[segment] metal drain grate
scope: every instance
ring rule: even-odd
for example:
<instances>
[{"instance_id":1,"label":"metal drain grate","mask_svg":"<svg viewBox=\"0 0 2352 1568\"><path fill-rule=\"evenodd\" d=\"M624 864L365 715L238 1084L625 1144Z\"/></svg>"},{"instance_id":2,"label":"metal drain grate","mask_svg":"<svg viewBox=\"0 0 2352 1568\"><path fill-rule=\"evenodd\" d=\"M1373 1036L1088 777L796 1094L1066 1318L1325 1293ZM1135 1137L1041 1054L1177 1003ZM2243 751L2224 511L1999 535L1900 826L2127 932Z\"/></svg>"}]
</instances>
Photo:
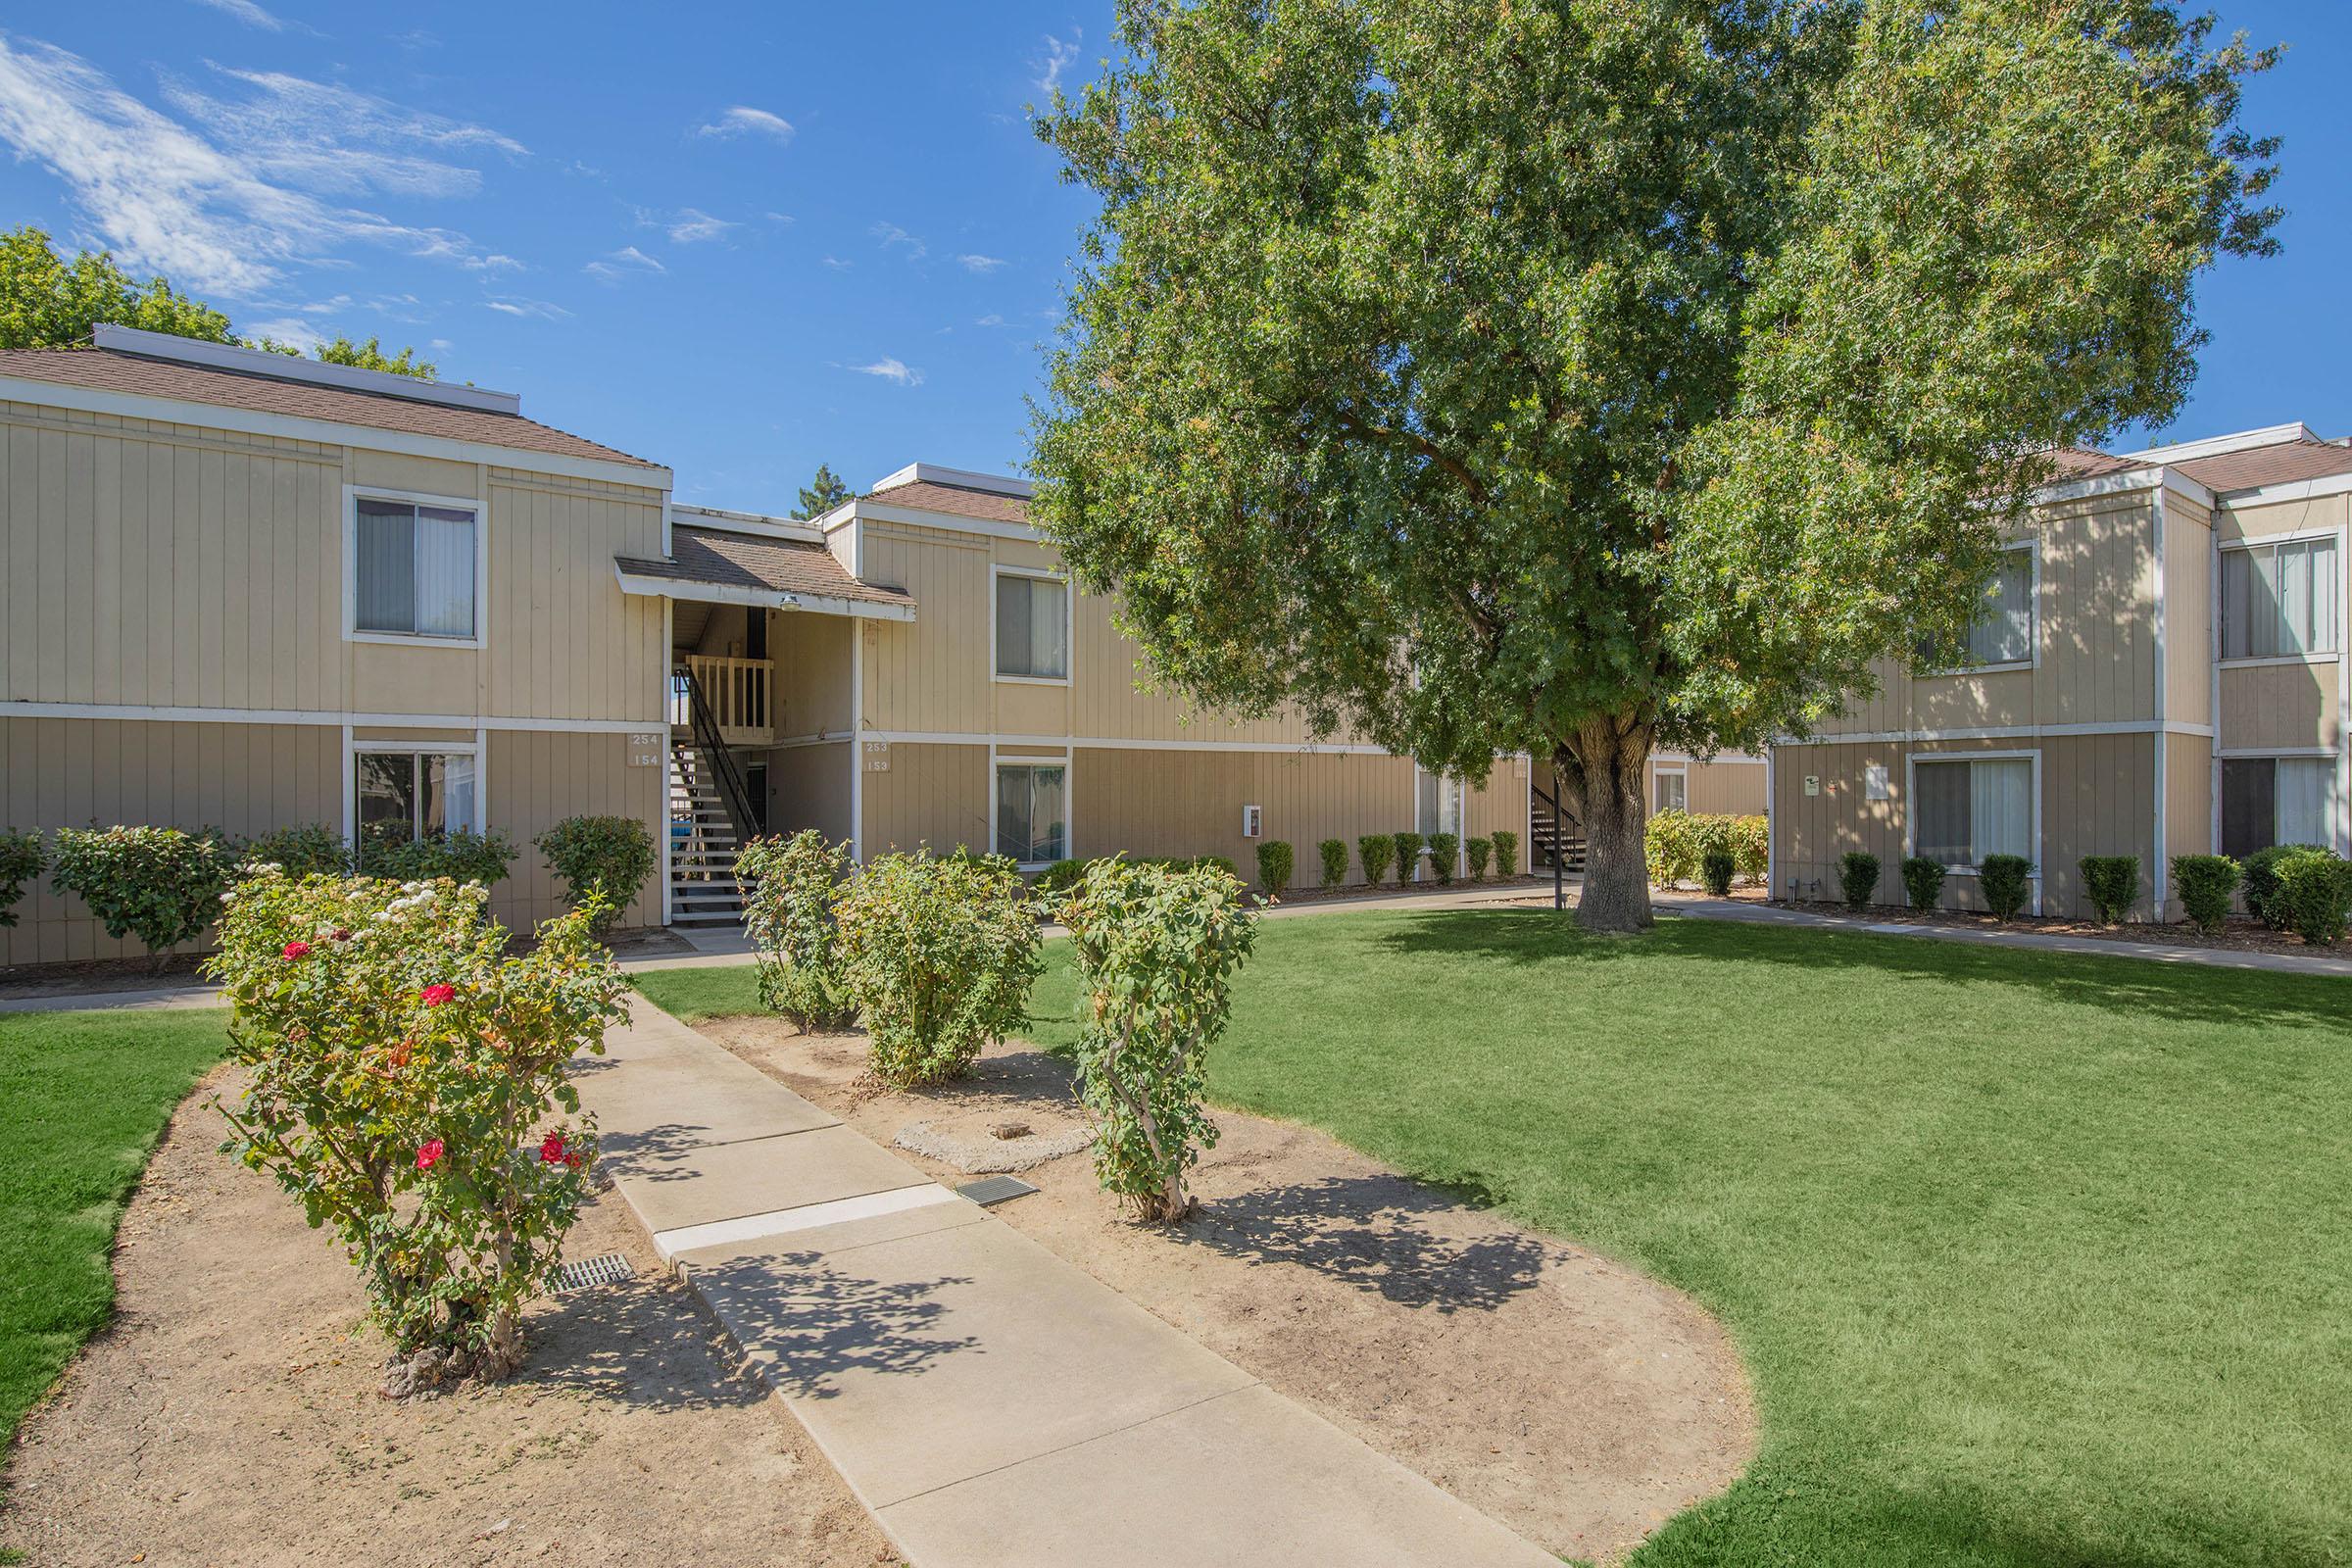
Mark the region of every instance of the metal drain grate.
<instances>
[{"instance_id":1,"label":"metal drain grate","mask_svg":"<svg viewBox=\"0 0 2352 1568\"><path fill-rule=\"evenodd\" d=\"M992 1205L1039 1191L1032 1185L1008 1175L998 1175L965 1184L955 1189L958 1195L984 1206Z\"/></svg>"},{"instance_id":2,"label":"metal drain grate","mask_svg":"<svg viewBox=\"0 0 2352 1568\"><path fill-rule=\"evenodd\" d=\"M624 1283L633 1277L633 1269L624 1255L617 1253L608 1253L564 1264L560 1270L558 1292L568 1292L596 1285Z\"/></svg>"}]
</instances>

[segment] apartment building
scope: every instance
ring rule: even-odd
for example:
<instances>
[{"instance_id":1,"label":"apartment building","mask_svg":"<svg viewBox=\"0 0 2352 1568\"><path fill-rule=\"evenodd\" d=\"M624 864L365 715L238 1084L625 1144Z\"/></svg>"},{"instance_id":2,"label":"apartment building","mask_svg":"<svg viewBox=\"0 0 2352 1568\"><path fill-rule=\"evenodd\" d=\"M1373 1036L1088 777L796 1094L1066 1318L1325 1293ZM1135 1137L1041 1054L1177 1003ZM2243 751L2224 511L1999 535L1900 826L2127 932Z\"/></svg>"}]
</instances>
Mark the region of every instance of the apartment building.
<instances>
[{"instance_id":1,"label":"apartment building","mask_svg":"<svg viewBox=\"0 0 2352 1568\"><path fill-rule=\"evenodd\" d=\"M2173 855L2219 852L2240 857L2271 844L2303 842L2351 851L2343 623L2352 499L2352 446L2295 423L2125 454L2071 451L2005 550L1983 616L1945 668L1881 667L1880 690L1806 739L1775 746L1770 757L1774 891L1787 897L1835 897L1839 857L1863 849L1882 859L1881 902L1901 903L1900 859L1916 853L1946 864L1945 905L1981 908L1975 875L1986 856L2016 853L2034 861L2035 912L2087 913L2076 864L2085 855L2137 855L2146 889L2137 917L2180 918L2167 865Z\"/></svg>"}]
</instances>

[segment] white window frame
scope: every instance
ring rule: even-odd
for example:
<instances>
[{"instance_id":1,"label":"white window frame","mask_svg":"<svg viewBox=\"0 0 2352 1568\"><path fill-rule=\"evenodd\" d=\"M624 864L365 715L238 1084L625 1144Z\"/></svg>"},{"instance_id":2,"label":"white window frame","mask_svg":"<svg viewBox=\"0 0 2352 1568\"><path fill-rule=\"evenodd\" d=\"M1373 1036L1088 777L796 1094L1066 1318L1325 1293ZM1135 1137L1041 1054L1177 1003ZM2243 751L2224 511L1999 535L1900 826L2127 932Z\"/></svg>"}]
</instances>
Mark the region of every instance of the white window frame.
<instances>
[{"instance_id":1,"label":"white window frame","mask_svg":"<svg viewBox=\"0 0 2352 1568\"><path fill-rule=\"evenodd\" d=\"M1905 789L1902 805L1904 857L1910 858L1917 854L1916 825L1916 772L1919 762L2030 760L2033 808L2031 884L2033 889L2031 913L2042 914L2044 858L2042 773L2042 754L2038 748L1989 751L1964 750L1912 751L1905 757ZM1944 869L1949 876L1977 877L1981 874L1980 867L1962 864L1947 864Z\"/></svg>"},{"instance_id":2,"label":"white window frame","mask_svg":"<svg viewBox=\"0 0 2352 1568\"><path fill-rule=\"evenodd\" d=\"M1424 776L1436 778L1441 792L1440 818L1445 814L1443 792L1451 791L1457 837L1455 875L1460 878L1467 875L1466 855L1469 794L1461 778L1422 767L1416 760L1414 771L1410 815L1419 829L1419 782ZM1428 860L1434 877L1434 850L1427 841L1431 834L1444 829L1438 828L1422 835L1424 842L1410 871L1411 880L1417 883L1422 880L1421 865L1424 858ZM1399 867L1400 881L1404 875L1404 868Z\"/></svg>"},{"instance_id":3,"label":"white window frame","mask_svg":"<svg viewBox=\"0 0 2352 1568\"><path fill-rule=\"evenodd\" d=\"M1652 813L1665 808L1657 806L1658 781L1669 776L1679 777L1683 782L1683 809L1687 812L1689 808L1689 765L1684 763L1673 765L1657 765L1653 767L1650 808Z\"/></svg>"},{"instance_id":4,"label":"white window frame","mask_svg":"<svg viewBox=\"0 0 2352 1568\"><path fill-rule=\"evenodd\" d=\"M2347 530L2341 527L2320 527L2243 537L2216 542L2212 566L2213 621L2211 635L2219 668L2335 664L2344 660L2345 623L2345 575L2347 568ZM2339 649L2328 652L2270 656L2219 657L2227 641L2224 620L2224 559L2229 553L2330 539L2336 544L2337 570L2332 585L2337 595L2336 613Z\"/></svg>"},{"instance_id":5,"label":"white window frame","mask_svg":"<svg viewBox=\"0 0 2352 1568\"><path fill-rule=\"evenodd\" d=\"M2031 671L2038 668L2042 644L2040 612L2042 593L2040 541L2037 537L2008 542L1998 547L2001 554L2024 550L2030 555L2030 657L2023 661L2011 661L1980 665L1954 665L1922 670L1917 679L1959 677L2009 672Z\"/></svg>"},{"instance_id":6,"label":"white window frame","mask_svg":"<svg viewBox=\"0 0 2352 1568\"><path fill-rule=\"evenodd\" d=\"M2219 749L2213 754L2213 844L2215 853L2221 853L2224 807L2222 792L2223 762L2238 760L2317 760L2333 762L2328 808L2330 848L2335 854L2352 856L2352 800L2347 799L2342 752L2324 746L2307 747L2249 747Z\"/></svg>"},{"instance_id":7,"label":"white window frame","mask_svg":"<svg viewBox=\"0 0 2352 1568\"><path fill-rule=\"evenodd\" d=\"M386 739L355 738L351 726L345 726L342 750L342 835L347 848L357 849L358 811L357 759L362 755L470 756L474 762L474 821L455 826L480 834L488 832L487 733L478 729L472 741L426 739ZM666 811L663 825L666 836Z\"/></svg>"},{"instance_id":8,"label":"white window frame","mask_svg":"<svg viewBox=\"0 0 2352 1568\"><path fill-rule=\"evenodd\" d=\"M1066 573L1046 569L992 563L989 583L989 662L992 678L997 683L1041 686L1069 687L1072 683L1076 662L1075 615L1076 590ZM1005 576L1055 582L1064 587L1065 632L1065 672L1059 677L1008 674L1002 672L997 665L998 652L999 579Z\"/></svg>"},{"instance_id":9,"label":"white window frame","mask_svg":"<svg viewBox=\"0 0 2352 1568\"><path fill-rule=\"evenodd\" d=\"M486 501L478 498L446 496L375 486L349 485L343 486L343 638L348 642L457 650L480 650L486 646L488 624L489 509ZM472 514L476 546L473 584L473 634L466 638L359 629L357 624L358 505L364 499L466 511Z\"/></svg>"},{"instance_id":10,"label":"white window frame","mask_svg":"<svg viewBox=\"0 0 2352 1568\"><path fill-rule=\"evenodd\" d=\"M1064 858L1075 858L1076 850L1073 775L1073 753L1059 756L1031 754L1003 756L993 742L989 748L988 793L988 855L998 855L1000 804L999 774L1004 768L1020 767L1032 769L1043 767L1060 768L1063 774ZM1016 860L1016 866L1025 871L1035 871L1055 863L1050 860Z\"/></svg>"}]
</instances>

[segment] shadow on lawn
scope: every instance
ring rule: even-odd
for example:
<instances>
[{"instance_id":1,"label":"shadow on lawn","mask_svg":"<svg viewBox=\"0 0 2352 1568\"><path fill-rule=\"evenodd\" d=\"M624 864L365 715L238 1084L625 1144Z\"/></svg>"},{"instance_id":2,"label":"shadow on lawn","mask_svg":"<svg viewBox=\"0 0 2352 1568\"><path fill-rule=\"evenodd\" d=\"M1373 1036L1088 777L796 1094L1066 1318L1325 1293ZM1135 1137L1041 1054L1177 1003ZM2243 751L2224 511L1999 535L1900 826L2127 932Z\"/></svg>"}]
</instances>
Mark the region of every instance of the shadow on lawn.
<instances>
[{"instance_id":1,"label":"shadow on lawn","mask_svg":"<svg viewBox=\"0 0 2352 1568\"><path fill-rule=\"evenodd\" d=\"M1893 980L1997 984L2030 990L2052 1002L2219 1025L2300 1025L2341 1032L2352 1013L2352 983L2340 978L2162 962L2126 956L2084 956L1813 928L1787 928L1669 916L1645 936L1591 936L1551 910L1462 910L1411 915L1381 928L1377 944L1397 956L1461 955L1534 966L1564 960L1595 964L1675 956L1697 962L1771 963L1823 971L1864 972ZM1737 996L1728 990L1718 993L1728 1005Z\"/></svg>"}]
</instances>

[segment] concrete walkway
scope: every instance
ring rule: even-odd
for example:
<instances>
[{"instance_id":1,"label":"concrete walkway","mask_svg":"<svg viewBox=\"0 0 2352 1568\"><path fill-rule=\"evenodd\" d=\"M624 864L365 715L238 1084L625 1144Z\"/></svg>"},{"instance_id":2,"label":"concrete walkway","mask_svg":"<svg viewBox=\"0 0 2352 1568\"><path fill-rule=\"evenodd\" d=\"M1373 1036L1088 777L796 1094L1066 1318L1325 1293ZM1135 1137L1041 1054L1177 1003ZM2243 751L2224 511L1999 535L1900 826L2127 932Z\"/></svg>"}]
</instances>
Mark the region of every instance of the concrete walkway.
<instances>
[{"instance_id":1,"label":"concrete walkway","mask_svg":"<svg viewBox=\"0 0 2352 1568\"><path fill-rule=\"evenodd\" d=\"M763 1381L802 1422L908 1560L919 1568L1117 1568L1117 1564L1340 1563L1556 1568L1556 1559L1279 1394L667 1015L633 998L631 1022L576 1079L604 1133L604 1165L656 1245L718 1317Z\"/></svg>"}]
</instances>

